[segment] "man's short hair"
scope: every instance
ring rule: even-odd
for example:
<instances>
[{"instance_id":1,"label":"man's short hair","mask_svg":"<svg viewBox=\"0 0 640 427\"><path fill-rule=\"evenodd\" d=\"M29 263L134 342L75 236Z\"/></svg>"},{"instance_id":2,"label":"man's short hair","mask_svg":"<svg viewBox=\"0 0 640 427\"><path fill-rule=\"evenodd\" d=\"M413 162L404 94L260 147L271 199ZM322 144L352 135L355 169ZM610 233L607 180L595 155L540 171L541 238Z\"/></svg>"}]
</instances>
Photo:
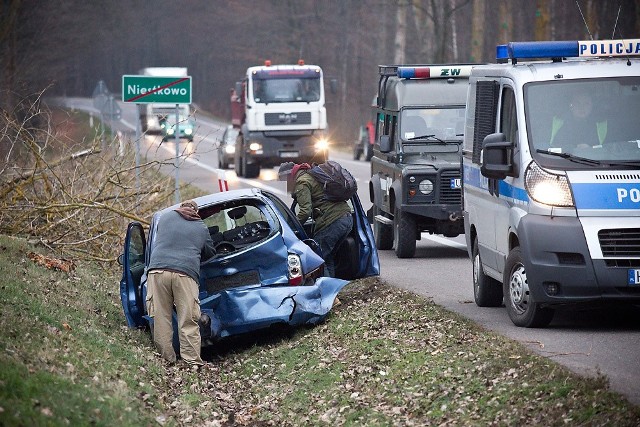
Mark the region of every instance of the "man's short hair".
<instances>
[{"instance_id":1,"label":"man's short hair","mask_svg":"<svg viewBox=\"0 0 640 427\"><path fill-rule=\"evenodd\" d=\"M180 204L180 207L189 207L197 211L198 207L197 203L193 200L189 199L184 201Z\"/></svg>"},{"instance_id":2,"label":"man's short hair","mask_svg":"<svg viewBox=\"0 0 640 427\"><path fill-rule=\"evenodd\" d=\"M278 180L283 181L287 181L289 176L291 173L295 164L296 163L290 162L285 162L280 165L278 172Z\"/></svg>"}]
</instances>

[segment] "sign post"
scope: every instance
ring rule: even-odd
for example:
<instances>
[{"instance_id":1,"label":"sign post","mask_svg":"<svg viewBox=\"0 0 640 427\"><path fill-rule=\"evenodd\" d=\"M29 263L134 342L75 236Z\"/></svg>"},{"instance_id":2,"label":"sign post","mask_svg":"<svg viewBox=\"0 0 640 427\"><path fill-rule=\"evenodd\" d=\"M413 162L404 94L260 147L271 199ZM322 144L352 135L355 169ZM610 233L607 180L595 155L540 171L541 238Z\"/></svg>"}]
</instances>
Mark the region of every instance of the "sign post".
<instances>
[{"instance_id":1,"label":"sign post","mask_svg":"<svg viewBox=\"0 0 640 427\"><path fill-rule=\"evenodd\" d=\"M174 77L140 76L142 75L122 75L122 101L132 103L171 103L176 104L175 154L175 198L176 204L180 201L179 186L179 121L178 104L191 104L192 100L192 85L190 76Z\"/></svg>"}]
</instances>

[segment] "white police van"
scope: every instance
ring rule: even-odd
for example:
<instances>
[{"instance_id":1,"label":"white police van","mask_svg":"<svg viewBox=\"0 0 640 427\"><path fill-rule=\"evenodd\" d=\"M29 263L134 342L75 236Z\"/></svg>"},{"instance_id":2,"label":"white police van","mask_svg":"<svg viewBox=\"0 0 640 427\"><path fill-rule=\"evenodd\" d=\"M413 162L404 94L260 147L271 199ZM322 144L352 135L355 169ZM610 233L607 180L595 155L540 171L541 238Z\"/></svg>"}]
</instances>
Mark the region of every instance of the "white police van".
<instances>
[{"instance_id":1,"label":"white police van","mask_svg":"<svg viewBox=\"0 0 640 427\"><path fill-rule=\"evenodd\" d=\"M497 46L497 64L474 67L470 77L463 148L463 193L464 221L468 252L473 262L474 295L477 306L500 306L503 300L512 321L516 326L541 327L548 325L559 306L596 302L640 302L640 58L640 39L628 40L539 42L517 42Z\"/></svg>"}]
</instances>

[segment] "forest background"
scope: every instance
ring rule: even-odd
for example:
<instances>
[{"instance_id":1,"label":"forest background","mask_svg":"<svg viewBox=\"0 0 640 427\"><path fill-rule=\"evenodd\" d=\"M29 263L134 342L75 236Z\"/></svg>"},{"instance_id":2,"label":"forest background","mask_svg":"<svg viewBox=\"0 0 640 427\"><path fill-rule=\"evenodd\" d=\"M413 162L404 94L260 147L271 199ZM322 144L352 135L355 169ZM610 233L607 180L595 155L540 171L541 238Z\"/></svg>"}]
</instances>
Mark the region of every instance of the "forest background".
<instances>
[{"instance_id":1,"label":"forest background","mask_svg":"<svg viewBox=\"0 0 640 427\"><path fill-rule=\"evenodd\" d=\"M337 80L338 91L327 96L328 119L335 138L345 143L355 139L358 126L370 118L372 99L376 92L378 64L470 63L495 62L495 45L511 41L637 38L640 34L640 0L271 0L207 0L175 1L163 0L97 1L75 0L3 0L0 4L0 107L10 115L19 114L20 107L47 96L90 97L99 80L103 80L112 94L121 94L121 77L125 74L137 74L141 68L155 66L187 66L193 81L193 103L223 120L230 120L229 90L249 66L259 65L268 59L275 63L296 63L301 57L308 64L321 65L326 77Z\"/></svg>"}]
</instances>

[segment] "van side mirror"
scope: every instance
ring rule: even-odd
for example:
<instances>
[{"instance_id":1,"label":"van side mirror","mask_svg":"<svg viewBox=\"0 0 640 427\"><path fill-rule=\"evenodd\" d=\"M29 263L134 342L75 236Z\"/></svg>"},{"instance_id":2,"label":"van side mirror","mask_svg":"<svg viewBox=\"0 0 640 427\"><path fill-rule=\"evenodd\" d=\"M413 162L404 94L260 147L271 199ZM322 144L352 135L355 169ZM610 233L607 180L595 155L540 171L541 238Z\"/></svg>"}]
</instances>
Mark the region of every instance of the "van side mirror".
<instances>
[{"instance_id":1,"label":"van side mirror","mask_svg":"<svg viewBox=\"0 0 640 427\"><path fill-rule=\"evenodd\" d=\"M379 139L380 151L383 153L387 153L391 151L392 151L391 141L389 135L381 135Z\"/></svg>"},{"instance_id":2,"label":"van side mirror","mask_svg":"<svg viewBox=\"0 0 640 427\"><path fill-rule=\"evenodd\" d=\"M501 180L509 176L514 176L515 169L511 160L514 146L512 142L507 142L504 133L494 133L486 136L483 141L483 145L481 157L481 171L482 175L488 178Z\"/></svg>"},{"instance_id":3,"label":"van side mirror","mask_svg":"<svg viewBox=\"0 0 640 427\"><path fill-rule=\"evenodd\" d=\"M239 103L242 98L243 90L243 87L242 82L236 82L235 85L235 92L238 98L238 101Z\"/></svg>"}]
</instances>

